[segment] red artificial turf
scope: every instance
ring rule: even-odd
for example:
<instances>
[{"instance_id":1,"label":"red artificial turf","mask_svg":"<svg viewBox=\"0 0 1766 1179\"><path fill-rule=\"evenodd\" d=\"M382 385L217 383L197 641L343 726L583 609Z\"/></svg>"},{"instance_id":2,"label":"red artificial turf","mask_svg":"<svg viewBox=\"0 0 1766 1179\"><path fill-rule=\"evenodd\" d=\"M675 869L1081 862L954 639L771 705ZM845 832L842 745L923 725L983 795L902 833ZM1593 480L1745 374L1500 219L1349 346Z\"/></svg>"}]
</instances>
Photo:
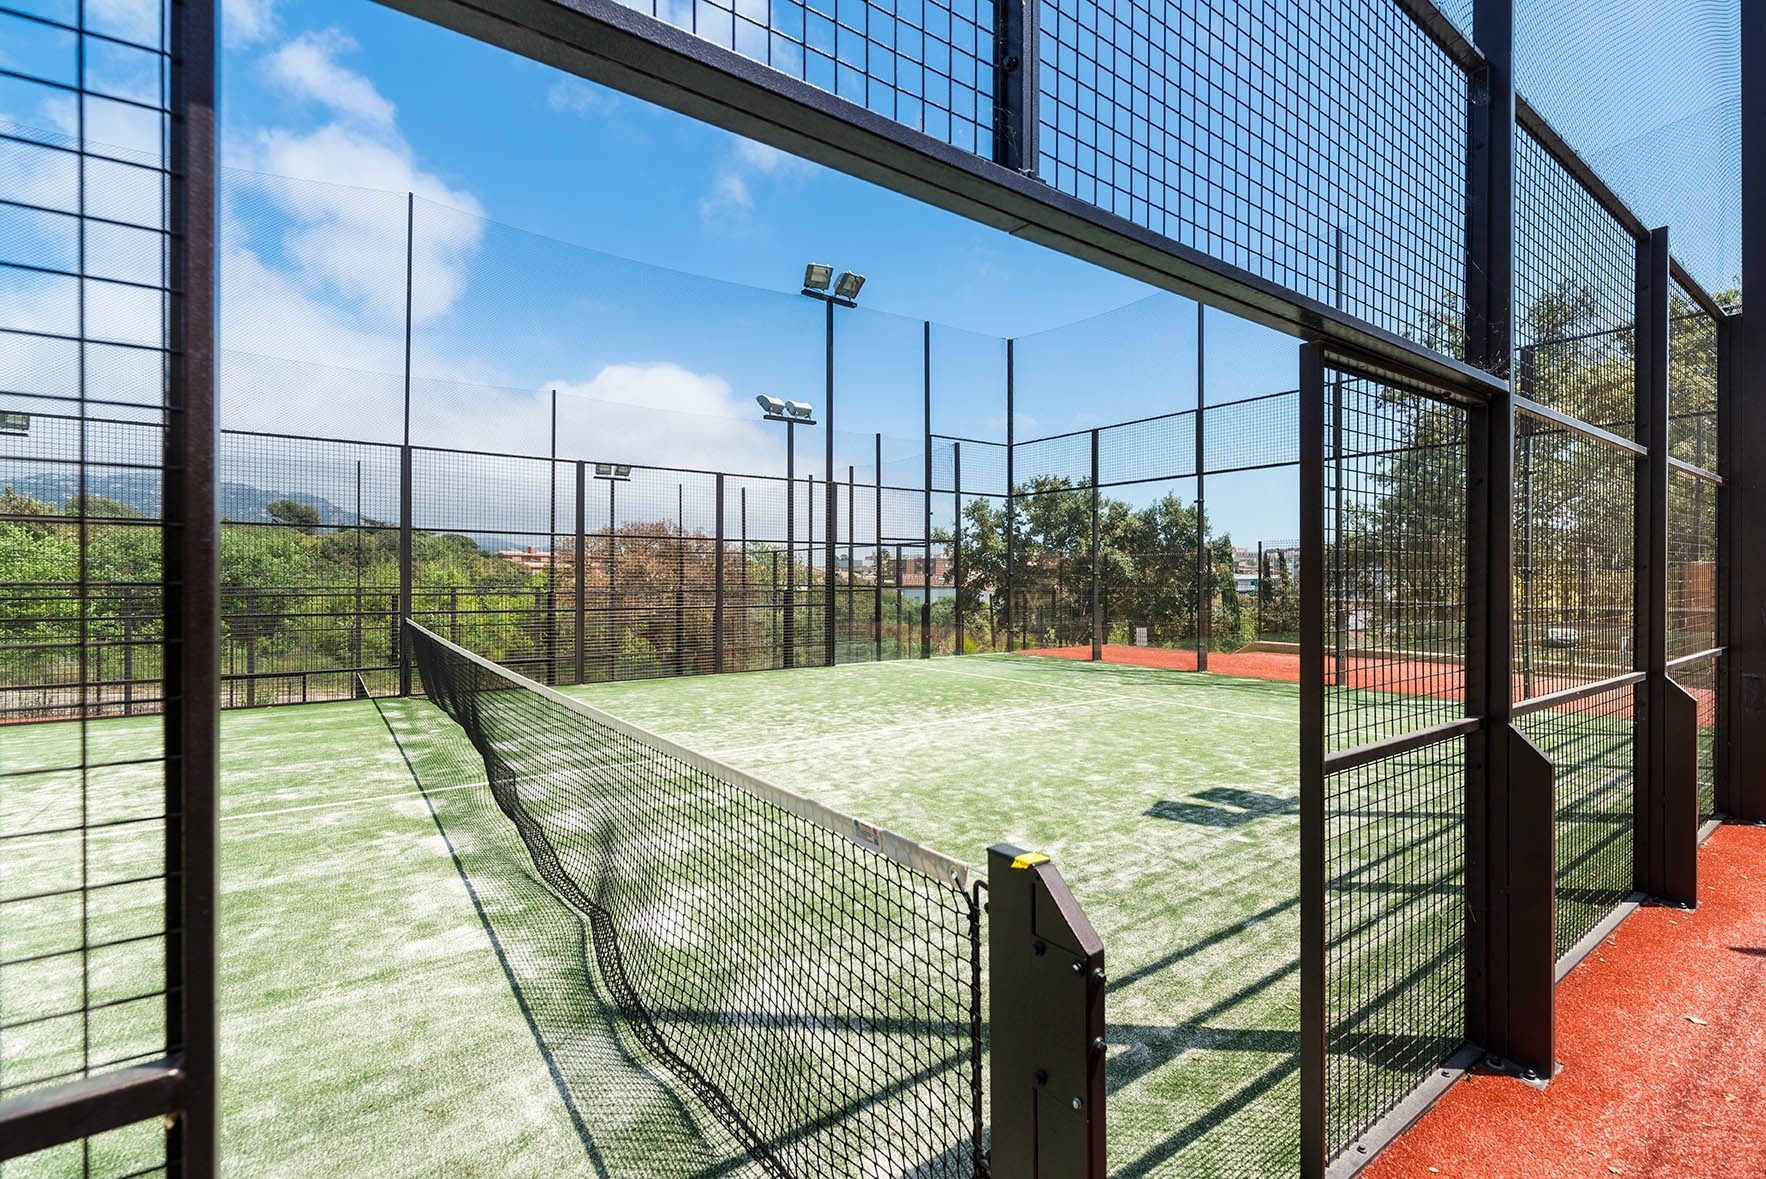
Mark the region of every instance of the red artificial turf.
<instances>
[{"instance_id":1,"label":"red artificial turf","mask_svg":"<svg viewBox=\"0 0 1766 1179\"><path fill-rule=\"evenodd\" d=\"M1475 1073L1448 1091L1436 1106L1361 1173L1367 1179L1524 1176L1533 1179L1614 1175L1717 1179L1766 1176L1766 827L1730 826L1719 829L1700 854L1700 906L1693 912L1651 906L1637 911L1566 979L1558 990L1557 1054L1563 1069L1543 1092L1503 1076Z\"/></svg>"}]
</instances>

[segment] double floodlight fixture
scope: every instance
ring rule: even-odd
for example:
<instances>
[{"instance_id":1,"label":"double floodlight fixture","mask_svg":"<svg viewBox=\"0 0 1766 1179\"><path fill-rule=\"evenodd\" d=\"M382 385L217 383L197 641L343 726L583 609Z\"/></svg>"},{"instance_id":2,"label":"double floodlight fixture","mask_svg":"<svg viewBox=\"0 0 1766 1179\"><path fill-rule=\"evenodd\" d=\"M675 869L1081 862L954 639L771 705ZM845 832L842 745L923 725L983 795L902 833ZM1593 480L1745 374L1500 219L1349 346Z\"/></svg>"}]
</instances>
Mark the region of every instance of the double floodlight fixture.
<instances>
[{"instance_id":1,"label":"double floodlight fixture","mask_svg":"<svg viewBox=\"0 0 1766 1179\"><path fill-rule=\"evenodd\" d=\"M768 418L808 424L812 424L813 406L809 403L783 399L766 395L757 395L756 400Z\"/></svg>"},{"instance_id":2,"label":"double floodlight fixture","mask_svg":"<svg viewBox=\"0 0 1766 1179\"><path fill-rule=\"evenodd\" d=\"M832 297L849 302L855 301L866 281L865 276L842 270L837 277L832 266L815 263L806 265L803 278L803 293L826 299L832 286Z\"/></svg>"},{"instance_id":3,"label":"double floodlight fixture","mask_svg":"<svg viewBox=\"0 0 1766 1179\"><path fill-rule=\"evenodd\" d=\"M594 464L596 478L630 480L632 468L630 465L598 462Z\"/></svg>"}]
</instances>

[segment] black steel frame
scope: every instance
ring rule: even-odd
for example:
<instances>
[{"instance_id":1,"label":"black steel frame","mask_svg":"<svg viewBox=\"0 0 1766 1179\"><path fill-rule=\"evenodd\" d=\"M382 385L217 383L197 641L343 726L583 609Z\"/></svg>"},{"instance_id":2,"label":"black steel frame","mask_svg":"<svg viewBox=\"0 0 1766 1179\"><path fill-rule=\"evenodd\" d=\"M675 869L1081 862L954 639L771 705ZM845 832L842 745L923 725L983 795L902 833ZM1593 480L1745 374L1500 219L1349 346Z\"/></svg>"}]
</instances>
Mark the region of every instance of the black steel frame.
<instances>
[{"instance_id":1,"label":"black steel frame","mask_svg":"<svg viewBox=\"0 0 1766 1179\"><path fill-rule=\"evenodd\" d=\"M169 94L165 170L167 206L164 435L161 492L164 689L163 715L165 798L165 1056L158 1060L104 1071L0 1101L0 1159L11 1159L157 1117L164 1117L166 1174L201 1179L217 1172L216 896L218 716L218 565L216 353L217 296L216 6L199 0L168 0Z\"/></svg>"}]
</instances>

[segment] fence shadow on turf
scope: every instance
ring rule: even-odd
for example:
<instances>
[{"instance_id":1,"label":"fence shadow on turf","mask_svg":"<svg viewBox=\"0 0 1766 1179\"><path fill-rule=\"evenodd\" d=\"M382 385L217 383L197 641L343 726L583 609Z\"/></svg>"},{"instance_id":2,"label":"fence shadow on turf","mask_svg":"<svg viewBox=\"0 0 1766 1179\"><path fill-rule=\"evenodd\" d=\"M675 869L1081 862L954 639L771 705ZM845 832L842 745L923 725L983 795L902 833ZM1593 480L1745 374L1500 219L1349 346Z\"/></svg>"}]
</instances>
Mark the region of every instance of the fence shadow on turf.
<instances>
[{"instance_id":1,"label":"fence shadow on turf","mask_svg":"<svg viewBox=\"0 0 1766 1179\"><path fill-rule=\"evenodd\" d=\"M376 706L427 805L501 965L511 991L583 1149L585 1163L599 1179L655 1176L661 1179L708 1179L712 1176L748 1176L760 1173L743 1151L679 1100L673 1085L639 1060L626 1042L615 1006L595 982L591 928L540 881L491 799L480 757L456 726L425 700L376 700Z\"/></svg>"}]
</instances>

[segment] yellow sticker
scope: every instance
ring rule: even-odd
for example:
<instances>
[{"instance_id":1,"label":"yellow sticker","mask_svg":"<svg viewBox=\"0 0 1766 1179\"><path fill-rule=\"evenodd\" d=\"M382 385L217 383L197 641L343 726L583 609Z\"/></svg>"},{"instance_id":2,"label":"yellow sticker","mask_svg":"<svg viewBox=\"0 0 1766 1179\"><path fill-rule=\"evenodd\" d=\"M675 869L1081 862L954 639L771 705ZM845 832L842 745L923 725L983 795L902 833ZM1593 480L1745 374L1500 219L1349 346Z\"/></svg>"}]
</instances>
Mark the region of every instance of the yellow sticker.
<instances>
[{"instance_id":1,"label":"yellow sticker","mask_svg":"<svg viewBox=\"0 0 1766 1179\"><path fill-rule=\"evenodd\" d=\"M1036 864L1048 862L1049 857L1043 853L1028 852L1020 854L1014 860L1011 866L1015 869L1026 869Z\"/></svg>"}]
</instances>

